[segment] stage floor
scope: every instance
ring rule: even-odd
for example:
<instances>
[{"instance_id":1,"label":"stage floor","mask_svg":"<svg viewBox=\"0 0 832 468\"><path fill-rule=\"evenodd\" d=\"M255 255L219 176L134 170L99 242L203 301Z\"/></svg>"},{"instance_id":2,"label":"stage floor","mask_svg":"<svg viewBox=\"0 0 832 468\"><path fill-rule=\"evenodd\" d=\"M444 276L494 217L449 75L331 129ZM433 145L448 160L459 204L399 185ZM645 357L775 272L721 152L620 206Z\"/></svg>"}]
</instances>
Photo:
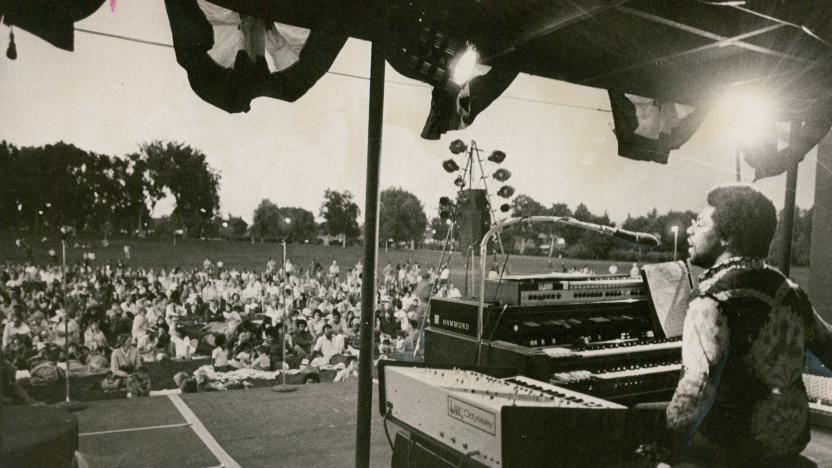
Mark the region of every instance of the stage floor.
<instances>
[{"instance_id":1,"label":"stage floor","mask_svg":"<svg viewBox=\"0 0 832 468\"><path fill-rule=\"evenodd\" d=\"M289 393L276 393L267 388L153 397L138 399L91 402L85 410L76 413L79 420L81 456L89 468L110 467L235 467L338 467L353 466L355 454L356 411L357 387L355 383L339 383L297 386L297 391ZM389 467L392 453L385 436L375 394L371 440L371 467Z\"/></svg>"},{"instance_id":2,"label":"stage floor","mask_svg":"<svg viewBox=\"0 0 832 468\"><path fill-rule=\"evenodd\" d=\"M347 467L354 466L357 386L354 382L298 386L294 393L275 393L268 388L91 402L86 409L78 412L82 468L183 467ZM389 467L392 455L377 408L378 400L374 393L371 444L371 467ZM832 467L832 430L813 430L812 442L803 453L820 466ZM391 424L389 428L393 437L397 427Z\"/></svg>"}]
</instances>

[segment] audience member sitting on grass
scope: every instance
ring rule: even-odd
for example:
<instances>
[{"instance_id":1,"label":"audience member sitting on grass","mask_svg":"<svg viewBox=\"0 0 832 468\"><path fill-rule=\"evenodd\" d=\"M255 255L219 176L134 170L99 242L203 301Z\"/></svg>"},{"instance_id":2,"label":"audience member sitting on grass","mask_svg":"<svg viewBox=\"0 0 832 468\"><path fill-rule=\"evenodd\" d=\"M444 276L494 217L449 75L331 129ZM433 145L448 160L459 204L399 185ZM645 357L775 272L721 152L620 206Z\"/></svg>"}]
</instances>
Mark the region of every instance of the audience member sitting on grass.
<instances>
[{"instance_id":1,"label":"audience member sitting on grass","mask_svg":"<svg viewBox=\"0 0 832 468\"><path fill-rule=\"evenodd\" d=\"M358 376L358 371L357 358L354 356L348 356L345 368L340 370L336 375L333 382L340 382L353 381L357 380Z\"/></svg>"},{"instance_id":2,"label":"audience member sitting on grass","mask_svg":"<svg viewBox=\"0 0 832 468\"><path fill-rule=\"evenodd\" d=\"M138 351L132 345L131 335L123 334L117 338L117 348L113 350L110 363L110 373L102 383L102 389L109 391L126 389L128 398L135 396L148 396L150 389L150 379L142 366Z\"/></svg>"},{"instance_id":3,"label":"audience member sitting on grass","mask_svg":"<svg viewBox=\"0 0 832 468\"><path fill-rule=\"evenodd\" d=\"M16 368L11 362L7 361L2 353L0 353L0 366L2 366L2 380L0 380L0 405L23 405L34 404L35 400L20 386L16 380Z\"/></svg>"},{"instance_id":4,"label":"audience member sitting on grass","mask_svg":"<svg viewBox=\"0 0 832 468\"><path fill-rule=\"evenodd\" d=\"M268 352L268 347L261 345L257 347L256 353L256 357L251 364L251 368L256 370L269 371L271 370L271 363Z\"/></svg>"},{"instance_id":5,"label":"audience member sitting on grass","mask_svg":"<svg viewBox=\"0 0 832 468\"><path fill-rule=\"evenodd\" d=\"M298 320L296 323L296 329L292 334L293 351L301 360L306 359L311 355L313 343L315 342L313 335L307 330L307 322L304 320Z\"/></svg>"},{"instance_id":6,"label":"audience member sitting on grass","mask_svg":"<svg viewBox=\"0 0 832 468\"><path fill-rule=\"evenodd\" d=\"M317 356L312 360L312 366L316 367L320 367L331 363L332 358L343 353L345 349L344 343L342 335L333 335L333 328L329 323L323 326L323 336L319 337L313 349L313 355Z\"/></svg>"},{"instance_id":7,"label":"audience member sitting on grass","mask_svg":"<svg viewBox=\"0 0 832 468\"><path fill-rule=\"evenodd\" d=\"M211 338L225 333L226 361L238 354L241 346L247 345L250 353L265 344L272 368L298 368L304 358L314 360L316 366L331 366L347 360L345 353L357 354L360 328L353 325L361 292L361 265L345 268L347 274L328 277L320 263L305 270L298 263L289 273L276 268L270 271L219 267L219 261L207 269L152 269L115 263L98 264L94 262L68 265L64 273L58 265L36 266L30 263L8 264L0 267L0 311L6 347L11 346L13 334L24 336L14 346L14 358L31 372L34 366L44 364L44 377L56 378L55 361L48 356L65 343L64 311L70 311L68 342L89 348L89 357L80 363L92 368L91 360L110 362L119 335L136 333L134 350L147 364L169 357L193 355L196 342L208 345L201 353L210 355L215 345ZM419 277L419 265L411 261L389 268L389 279L377 292L383 303L376 314L381 331L393 335L372 354L386 351L399 335L402 348L408 347L400 326L409 330L411 318L421 323L413 307L416 298L411 291L413 279ZM285 322L287 352L283 356L282 322ZM20 313L18 321L13 318L16 311ZM328 323L331 332L323 332ZM219 323L205 323L218 318Z\"/></svg>"},{"instance_id":8,"label":"audience member sitting on grass","mask_svg":"<svg viewBox=\"0 0 832 468\"><path fill-rule=\"evenodd\" d=\"M229 364L228 354L228 350L226 347L226 336L222 334L217 334L214 338L215 347L212 353L212 365L216 373L217 372L224 372L230 370L231 368Z\"/></svg>"},{"instance_id":9,"label":"audience member sitting on grass","mask_svg":"<svg viewBox=\"0 0 832 468\"><path fill-rule=\"evenodd\" d=\"M173 332L170 338L173 353L172 354L173 359L190 359L192 350L191 341L185 334L184 328L180 327L174 327Z\"/></svg>"},{"instance_id":10,"label":"audience member sitting on grass","mask_svg":"<svg viewBox=\"0 0 832 468\"><path fill-rule=\"evenodd\" d=\"M99 318L95 317L90 320L88 328L84 331L84 344L92 351L96 351L105 352L109 347L108 341L104 333L100 328Z\"/></svg>"}]
</instances>

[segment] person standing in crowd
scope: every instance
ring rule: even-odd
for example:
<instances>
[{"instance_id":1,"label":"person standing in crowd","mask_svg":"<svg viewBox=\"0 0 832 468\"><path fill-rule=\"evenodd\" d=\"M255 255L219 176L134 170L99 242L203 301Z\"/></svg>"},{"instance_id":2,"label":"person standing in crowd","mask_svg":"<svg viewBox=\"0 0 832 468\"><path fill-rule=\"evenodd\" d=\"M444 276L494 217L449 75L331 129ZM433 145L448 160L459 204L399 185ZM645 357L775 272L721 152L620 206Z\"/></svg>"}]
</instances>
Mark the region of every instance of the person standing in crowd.
<instances>
[{"instance_id":1,"label":"person standing in crowd","mask_svg":"<svg viewBox=\"0 0 832 468\"><path fill-rule=\"evenodd\" d=\"M672 399L666 407L666 420L677 441L675 456L678 461L693 463L718 463L730 466L792 466L793 458L802 451L810 439L807 397L802 378L806 349L816 354L826 366L832 366L832 335L829 328L814 311L805 292L776 269L764 263L777 225L776 209L770 200L751 186L737 184L717 187L707 195L707 205L687 232L691 264L705 268L697 288L690 296L682 337L682 374Z\"/></svg>"},{"instance_id":2,"label":"person standing in crowd","mask_svg":"<svg viewBox=\"0 0 832 468\"><path fill-rule=\"evenodd\" d=\"M339 278L340 272L340 266L338 265L336 260L333 260L332 263L329 268L329 276L331 280L336 280Z\"/></svg>"}]
</instances>

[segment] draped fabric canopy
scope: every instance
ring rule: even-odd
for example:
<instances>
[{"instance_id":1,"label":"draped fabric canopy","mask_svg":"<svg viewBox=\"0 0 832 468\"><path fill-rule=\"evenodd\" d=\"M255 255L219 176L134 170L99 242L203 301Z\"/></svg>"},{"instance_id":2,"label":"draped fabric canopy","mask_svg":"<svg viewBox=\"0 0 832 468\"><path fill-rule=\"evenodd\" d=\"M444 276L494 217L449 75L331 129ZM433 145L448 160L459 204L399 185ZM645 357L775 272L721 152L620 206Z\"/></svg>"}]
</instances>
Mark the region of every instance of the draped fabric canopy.
<instances>
[{"instance_id":1,"label":"draped fabric canopy","mask_svg":"<svg viewBox=\"0 0 832 468\"><path fill-rule=\"evenodd\" d=\"M74 50L74 23L87 17L99 9L105 0L66 0L62 1L50 0L0 0L0 16L5 24L16 26L33 34L45 40L56 47L70 51Z\"/></svg>"},{"instance_id":2,"label":"draped fabric canopy","mask_svg":"<svg viewBox=\"0 0 832 468\"><path fill-rule=\"evenodd\" d=\"M681 146L694 133L715 96L723 91L750 86L765 88L781 100L781 113L774 118L798 123L791 147L778 152L770 143L744 148L747 162L757 169L757 178L776 174L817 142L832 126L832 11L819 0L752 0L741 2L630 0L395 0L384 3L384 11L372 10L367 0L166 0L178 63L186 70L191 86L201 98L229 112L246 112L252 100L261 96L295 102L325 74L349 36L362 39L383 38L386 60L401 74L433 85L431 108L421 135L436 140L445 132L469 126L522 72L609 90L621 156L665 164L670 151ZM0 0L4 22L30 31L57 46L72 50L72 24L94 12L105 0ZM448 79L458 53L473 45L481 55L482 72L467 82L457 86Z\"/></svg>"}]
</instances>

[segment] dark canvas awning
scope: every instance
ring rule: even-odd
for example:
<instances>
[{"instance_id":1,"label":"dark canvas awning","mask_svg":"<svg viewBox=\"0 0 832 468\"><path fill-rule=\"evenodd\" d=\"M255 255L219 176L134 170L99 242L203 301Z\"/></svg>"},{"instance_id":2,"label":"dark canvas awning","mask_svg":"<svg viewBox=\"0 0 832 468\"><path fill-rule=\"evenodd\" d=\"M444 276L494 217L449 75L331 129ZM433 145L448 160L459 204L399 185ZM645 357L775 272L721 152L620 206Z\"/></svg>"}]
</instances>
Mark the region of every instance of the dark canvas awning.
<instances>
[{"instance_id":1,"label":"dark canvas awning","mask_svg":"<svg viewBox=\"0 0 832 468\"><path fill-rule=\"evenodd\" d=\"M390 12L407 11L407 15L393 14L387 20L399 23L386 26L389 34L407 30L407 21L428 17L446 31L476 44L486 64L504 61L509 57L521 72L593 87L677 101L700 100L727 86L755 82L765 85L785 98L797 100L814 99L830 89L829 73L832 69L832 13L826 5L816 0L724 2L654 0L580 0L574 1L532 0L413 0L387 3ZM267 0L212 0L217 4L299 25L312 22L317 3L331 5L333 1ZM350 36L369 40L372 23L381 19L365 2L346 2L340 9L344 15L343 25Z\"/></svg>"}]
</instances>

